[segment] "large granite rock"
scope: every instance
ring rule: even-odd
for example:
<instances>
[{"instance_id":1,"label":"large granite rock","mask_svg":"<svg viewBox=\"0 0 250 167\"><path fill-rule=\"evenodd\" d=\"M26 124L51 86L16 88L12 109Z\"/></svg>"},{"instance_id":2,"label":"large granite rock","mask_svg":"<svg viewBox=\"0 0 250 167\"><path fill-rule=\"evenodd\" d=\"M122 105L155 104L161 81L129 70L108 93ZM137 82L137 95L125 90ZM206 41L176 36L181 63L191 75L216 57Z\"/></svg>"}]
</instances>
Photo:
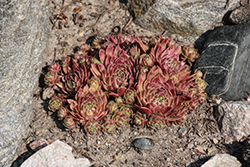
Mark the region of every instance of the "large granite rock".
<instances>
[{"instance_id":1,"label":"large granite rock","mask_svg":"<svg viewBox=\"0 0 250 167\"><path fill-rule=\"evenodd\" d=\"M0 1L0 78L1 82L0 87L0 166L10 166L14 157L15 151L20 141L26 134L26 130L29 123L30 117L32 110L32 105L33 91L37 86L39 73L41 69L43 53L46 47L47 39L50 27L48 17L46 5L47 1L45 0L7 0L3 1Z\"/></svg>"},{"instance_id":2,"label":"large granite rock","mask_svg":"<svg viewBox=\"0 0 250 167\"><path fill-rule=\"evenodd\" d=\"M215 26L221 23L225 14L229 11L235 8L240 5L240 0L235 0L231 1L225 0L212 0L208 1L202 0L159 0L161 1L153 0L123 0L119 2L124 6L126 6L135 19L135 23L146 29L153 31L157 33L162 33L167 31L166 35L176 34L192 42L196 41L199 36Z\"/></svg>"},{"instance_id":3,"label":"large granite rock","mask_svg":"<svg viewBox=\"0 0 250 167\"><path fill-rule=\"evenodd\" d=\"M250 51L250 25L246 24L244 25L237 25L225 26L219 27L212 31L207 39L202 53L195 63L194 68L202 71L205 75L205 80L208 84L206 91L209 95L213 94L218 95L225 100L238 100L244 98L246 95L245 91L250 91L250 57L249 59Z\"/></svg>"},{"instance_id":4,"label":"large granite rock","mask_svg":"<svg viewBox=\"0 0 250 167\"><path fill-rule=\"evenodd\" d=\"M235 9L236 10L231 11L233 12L231 13L229 18L232 23L235 24L241 24L248 23L249 25L250 21L250 5L248 4L249 5L245 5Z\"/></svg>"},{"instance_id":5,"label":"large granite rock","mask_svg":"<svg viewBox=\"0 0 250 167\"><path fill-rule=\"evenodd\" d=\"M220 126L221 132L225 140L226 145L227 144L232 144L234 141L239 142L243 138L247 137L250 133L250 102L246 101L234 101L236 102L224 103L218 106L218 122Z\"/></svg>"}]
</instances>

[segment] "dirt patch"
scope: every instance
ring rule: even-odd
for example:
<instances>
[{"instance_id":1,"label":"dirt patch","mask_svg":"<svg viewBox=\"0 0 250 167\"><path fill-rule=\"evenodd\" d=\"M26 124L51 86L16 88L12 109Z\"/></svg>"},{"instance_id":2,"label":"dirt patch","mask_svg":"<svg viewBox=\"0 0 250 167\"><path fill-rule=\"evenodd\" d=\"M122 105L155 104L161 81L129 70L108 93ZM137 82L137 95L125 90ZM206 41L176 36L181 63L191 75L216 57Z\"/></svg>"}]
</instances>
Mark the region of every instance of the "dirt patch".
<instances>
[{"instance_id":1,"label":"dirt patch","mask_svg":"<svg viewBox=\"0 0 250 167\"><path fill-rule=\"evenodd\" d=\"M78 127L73 130L67 130L58 119L55 113L50 112L47 108L47 102L53 93L52 90L44 85L43 80L44 74L41 74L39 87L34 95L33 112L32 120L28 130L29 132L26 138L24 138L17 151L18 157L13 165L19 165L28 157L33 153L27 145L32 141L42 138L52 142L58 139L72 146L74 154L76 158L87 157L94 166L191 166L200 166L216 153L229 153L235 155L241 160L241 156L238 151L242 144L226 146L220 132L215 116L216 106L209 102L203 105L196 111L188 115L187 119L183 123L169 124L166 130L154 131L145 128L139 129L132 127L128 127L109 135L103 134L96 136L87 135ZM91 0L87 1L75 0L71 1L67 0L54 0L50 2L49 8L52 32L49 44L49 51L45 60L44 66L50 65L54 61L59 59L64 56L72 54L77 47L85 42L90 42L95 36L104 36L121 33L133 35L134 34L142 38L149 38L156 34L141 28L133 23L131 14L120 7L119 1L113 0ZM131 142L136 138L145 136L149 138L153 141L154 149L150 151L139 151L131 147ZM184 41L176 41L180 44L189 43Z\"/></svg>"}]
</instances>

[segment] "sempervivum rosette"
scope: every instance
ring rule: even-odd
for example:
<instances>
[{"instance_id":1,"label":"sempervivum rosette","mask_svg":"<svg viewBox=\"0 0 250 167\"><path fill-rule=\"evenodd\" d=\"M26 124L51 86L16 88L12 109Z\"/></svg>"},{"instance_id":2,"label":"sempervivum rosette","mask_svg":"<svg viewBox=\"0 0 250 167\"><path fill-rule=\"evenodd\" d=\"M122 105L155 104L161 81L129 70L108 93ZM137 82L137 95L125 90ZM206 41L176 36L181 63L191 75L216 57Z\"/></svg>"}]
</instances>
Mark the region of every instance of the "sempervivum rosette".
<instances>
[{"instance_id":1,"label":"sempervivum rosette","mask_svg":"<svg viewBox=\"0 0 250 167\"><path fill-rule=\"evenodd\" d=\"M61 67L59 63L57 62L55 62L50 65L48 73L45 76L45 84L49 86L54 87L60 80L59 76L61 73Z\"/></svg>"},{"instance_id":2,"label":"sempervivum rosette","mask_svg":"<svg viewBox=\"0 0 250 167\"><path fill-rule=\"evenodd\" d=\"M51 86L52 87L56 85L60 80L58 73L51 71L50 71L45 75L45 79L44 80L46 85Z\"/></svg>"},{"instance_id":3,"label":"sempervivum rosette","mask_svg":"<svg viewBox=\"0 0 250 167\"><path fill-rule=\"evenodd\" d=\"M53 95L51 99L49 101L48 109L53 112L60 110L63 106L65 101L60 95Z\"/></svg>"},{"instance_id":4,"label":"sempervivum rosette","mask_svg":"<svg viewBox=\"0 0 250 167\"><path fill-rule=\"evenodd\" d=\"M157 115L157 120L162 119L165 123L169 121L173 121L182 120L184 113L180 112L184 102L189 101L191 98L183 94L176 94L175 86L169 78L168 74L163 72L161 68L155 65L148 73L149 74L143 73L139 74L137 89L138 99L139 105L135 105L141 112L148 115L148 118L153 118L150 120L156 120L156 117L150 115Z\"/></svg>"},{"instance_id":5,"label":"sempervivum rosette","mask_svg":"<svg viewBox=\"0 0 250 167\"><path fill-rule=\"evenodd\" d=\"M191 67L192 65L192 63L196 60L194 59L198 58L198 50L193 47L189 45L185 45L184 47L183 45L182 52L182 57L181 57L183 61L187 60L187 61Z\"/></svg>"},{"instance_id":6,"label":"sempervivum rosette","mask_svg":"<svg viewBox=\"0 0 250 167\"><path fill-rule=\"evenodd\" d=\"M79 122L83 125L85 125L88 121L89 123L85 126L89 127L84 129L92 129L93 131L93 126L97 126L97 122L101 120L107 115L107 111L105 109L107 103L108 97L102 90L95 86L87 85L83 87L85 88L80 88L77 93L75 97L76 100L71 99L67 99L70 106L71 112L70 110L70 115L72 115L74 119L75 120ZM92 126L91 122L92 123L94 124ZM95 128L98 129L100 128Z\"/></svg>"},{"instance_id":7,"label":"sempervivum rosette","mask_svg":"<svg viewBox=\"0 0 250 167\"><path fill-rule=\"evenodd\" d=\"M189 77L186 81L186 84L181 84L183 88L183 85L187 85L184 87L189 87L188 88L188 89L186 88L186 92L185 89L182 89L184 93L189 95L189 96L193 98L187 103L185 104L186 108L187 108L192 111L193 110L195 110L199 105L199 103L203 103L206 101L207 95L205 91L204 91L207 85L207 84L202 78L202 72L200 71L196 71L195 73L190 76Z\"/></svg>"},{"instance_id":8,"label":"sempervivum rosette","mask_svg":"<svg viewBox=\"0 0 250 167\"><path fill-rule=\"evenodd\" d=\"M102 85L105 90L109 91L110 95L115 97L122 96L128 88L130 88L134 83L134 61L132 57L126 54L127 53L118 46L114 48L114 44L110 44L106 49L107 50L100 49L98 59L94 58L90 69L94 76L95 76L101 79Z\"/></svg>"},{"instance_id":9,"label":"sempervivum rosette","mask_svg":"<svg viewBox=\"0 0 250 167\"><path fill-rule=\"evenodd\" d=\"M172 74L173 75L184 75L181 73L187 73L187 72L189 68L185 63L185 62L179 60L180 58L181 52L182 54L181 46L179 46L170 38L171 39L165 38L165 39L160 36L156 44L150 51L151 58L152 57L154 57L155 62L153 63L157 65L162 68L160 69L167 71L169 74L171 79Z\"/></svg>"},{"instance_id":10,"label":"sempervivum rosette","mask_svg":"<svg viewBox=\"0 0 250 167\"><path fill-rule=\"evenodd\" d=\"M133 116L133 121L134 125L139 126L137 127L143 128L146 124L147 119L145 114L143 114L140 112L136 112Z\"/></svg>"},{"instance_id":11,"label":"sempervivum rosette","mask_svg":"<svg viewBox=\"0 0 250 167\"><path fill-rule=\"evenodd\" d=\"M65 75L61 76L61 81L56 84L57 86L57 90L63 93L64 94L72 96L72 95L74 96L79 89L84 85L86 84L89 78L90 73L88 72L86 67L84 63L80 66L79 65L77 61L78 60L73 59L71 60L72 65L70 66L66 66L65 63L63 68L66 73ZM70 57L69 60L71 59Z\"/></svg>"}]
</instances>

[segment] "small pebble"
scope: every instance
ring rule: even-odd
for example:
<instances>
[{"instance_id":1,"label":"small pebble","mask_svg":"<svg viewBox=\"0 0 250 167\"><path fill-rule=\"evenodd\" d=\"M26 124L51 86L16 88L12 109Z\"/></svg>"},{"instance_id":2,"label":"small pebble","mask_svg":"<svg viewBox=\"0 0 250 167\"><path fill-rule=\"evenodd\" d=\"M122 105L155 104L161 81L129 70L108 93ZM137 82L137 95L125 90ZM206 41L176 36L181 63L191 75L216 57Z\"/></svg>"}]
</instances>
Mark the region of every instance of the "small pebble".
<instances>
[{"instance_id":1,"label":"small pebble","mask_svg":"<svg viewBox=\"0 0 250 167\"><path fill-rule=\"evenodd\" d=\"M118 32L119 34L120 29L120 28L121 27L117 26L113 28L113 32L117 34Z\"/></svg>"},{"instance_id":2,"label":"small pebble","mask_svg":"<svg viewBox=\"0 0 250 167\"><path fill-rule=\"evenodd\" d=\"M43 100L48 99L46 98L50 99L53 95L55 93L53 89L51 87L47 87L49 88L44 89L42 93L42 96Z\"/></svg>"},{"instance_id":3,"label":"small pebble","mask_svg":"<svg viewBox=\"0 0 250 167\"><path fill-rule=\"evenodd\" d=\"M35 135L39 135L39 133L41 132L37 131L36 130Z\"/></svg>"},{"instance_id":4,"label":"small pebble","mask_svg":"<svg viewBox=\"0 0 250 167\"><path fill-rule=\"evenodd\" d=\"M221 99L217 99L215 100L217 104L218 106L220 104L222 100Z\"/></svg>"},{"instance_id":5,"label":"small pebble","mask_svg":"<svg viewBox=\"0 0 250 167\"><path fill-rule=\"evenodd\" d=\"M193 143L189 143L187 146L188 149L190 149L194 147L194 144Z\"/></svg>"},{"instance_id":6,"label":"small pebble","mask_svg":"<svg viewBox=\"0 0 250 167\"><path fill-rule=\"evenodd\" d=\"M137 138L139 139L135 139L132 143L134 146L142 150L153 150L154 148L151 144L149 140L146 138Z\"/></svg>"},{"instance_id":7,"label":"small pebble","mask_svg":"<svg viewBox=\"0 0 250 167\"><path fill-rule=\"evenodd\" d=\"M114 3L113 0L110 0L109 3L111 5L115 4Z\"/></svg>"},{"instance_id":8,"label":"small pebble","mask_svg":"<svg viewBox=\"0 0 250 167\"><path fill-rule=\"evenodd\" d=\"M38 139L29 144L30 148L34 151L37 151L47 146L48 144L49 146L49 142L46 140L42 138L40 139Z\"/></svg>"},{"instance_id":9,"label":"small pebble","mask_svg":"<svg viewBox=\"0 0 250 167\"><path fill-rule=\"evenodd\" d=\"M78 32L79 36L83 36L84 34L84 32L80 30Z\"/></svg>"},{"instance_id":10,"label":"small pebble","mask_svg":"<svg viewBox=\"0 0 250 167\"><path fill-rule=\"evenodd\" d=\"M214 144L218 144L219 141L215 138L212 139Z\"/></svg>"},{"instance_id":11,"label":"small pebble","mask_svg":"<svg viewBox=\"0 0 250 167\"><path fill-rule=\"evenodd\" d=\"M74 7L74 12L78 13L81 12L81 8L77 7L75 9Z\"/></svg>"},{"instance_id":12,"label":"small pebble","mask_svg":"<svg viewBox=\"0 0 250 167\"><path fill-rule=\"evenodd\" d=\"M49 139L46 140L50 143L48 144L50 144L53 142Z\"/></svg>"},{"instance_id":13,"label":"small pebble","mask_svg":"<svg viewBox=\"0 0 250 167\"><path fill-rule=\"evenodd\" d=\"M183 149L184 148L179 148L175 150L178 151L176 152L181 151L182 153Z\"/></svg>"},{"instance_id":14,"label":"small pebble","mask_svg":"<svg viewBox=\"0 0 250 167\"><path fill-rule=\"evenodd\" d=\"M205 152L201 146L197 146L199 147L194 148L194 151L198 153L205 154Z\"/></svg>"},{"instance_id":15,"label":"small pebble","mask_svg":"<svg viewBox=\"0 0 250 167\"><path fill-rule=\"evenodd\" d=\"M213 146L213 147L207 149L208 154L210 155L216 152L217 150L217 148Z\"/></svg>"},{"instance_id":16,"label":"small pebble","mask_svg":"<svg viewBox=\"0 0 250 167\"><path fill-rule=\"evenodd\" d=\"M178 131L178 132L182 137L186 135L187 131L188 130L184 128L180 128Z\"/></svg>"}]
</instances>

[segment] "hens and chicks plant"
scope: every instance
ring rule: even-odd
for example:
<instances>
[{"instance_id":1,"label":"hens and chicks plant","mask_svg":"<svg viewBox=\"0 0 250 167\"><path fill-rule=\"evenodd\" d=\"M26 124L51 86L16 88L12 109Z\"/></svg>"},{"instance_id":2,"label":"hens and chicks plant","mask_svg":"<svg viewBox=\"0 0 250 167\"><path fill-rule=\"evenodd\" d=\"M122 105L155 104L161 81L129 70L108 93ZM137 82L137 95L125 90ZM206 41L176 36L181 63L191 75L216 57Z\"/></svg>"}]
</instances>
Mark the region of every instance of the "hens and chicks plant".
<instances>
[{"instance_id":1,"label":"hens and chicks plant","mask_svg":"<svg viewBox=\"0 0 250 167\"><path fill-rule=\"evenodd\" d=\"M137 126L141 128L148 127L156 130L165 128L167 123L184 120L187 114L197 109L200 103L204 103L206 99L207 95L204 91L207 85L202 78L202 74L199 70L191 74L191 68L192 64L198 56L197 50L190 46L180 46L176 44L172 38L164 38L160 36L155 37L148 41L143 40L136 36L120 34L117 36L109 36L101 38L96 38L91 45L87 44L80 46L77 52L70 56L66 56L50 65L48 72L45 77L45 83L54 89L55 93L49 102L48 109L53 112L57 112L59 119L63 121L63 125L67 128L71 129L78 125L84 128L85 132L91 134L97 134L101 131L111 133L116 129L120 129L129 125Z\"/></svg>"}]
</instances>

